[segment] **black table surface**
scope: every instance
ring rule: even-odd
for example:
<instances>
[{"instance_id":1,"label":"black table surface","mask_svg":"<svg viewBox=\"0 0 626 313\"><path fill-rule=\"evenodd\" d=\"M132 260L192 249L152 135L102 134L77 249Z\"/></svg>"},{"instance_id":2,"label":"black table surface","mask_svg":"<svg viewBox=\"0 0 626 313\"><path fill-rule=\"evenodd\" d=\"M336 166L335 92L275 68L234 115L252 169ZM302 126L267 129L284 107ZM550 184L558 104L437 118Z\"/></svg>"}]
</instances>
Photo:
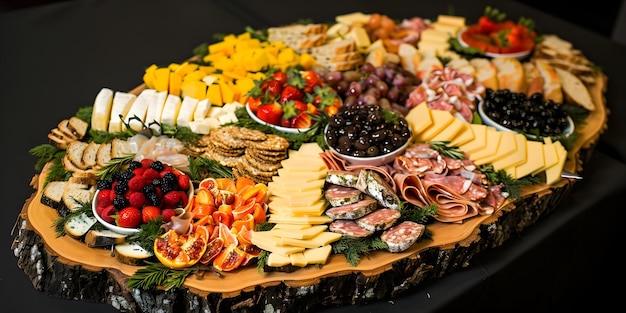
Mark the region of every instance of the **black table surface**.
<instances>
[{"instance_id":1,"label":"black table surface","mask_svg":"<svg viewBox=\"0 0 626 313\"><path fill-rule=\"evenodd\" d=\"M584 179L576 183L570 196L561 202L557 209L510 239L503 246L484 251L473 258L468 267L433 281L422 283L390 301L376 301L367 305L331 307L316 310L322 312L396 312L479 311L483 312L560 311L587 308L601 309L621 304L620 298L624 270L619 254L623 246L624 196L626 189L626 131L626 48L592 32L514 1L414 1L410 4L397 1L321 1L311 2L237 0L233 1L82 0L62 2L0 14L0 93L3 177L2 192L2 261L0 303L3 312L117 312L111 305L54 298L35 288L21 269L11 248L15 221L24 203L34 191L28 184L35 173L35 158L28 153L30 149L47 141L47 134L60 120L73 116L80 107L91 106L98 91L104 87L127 92L140 84L144 70L148 65L181 62L192 55L192 49L202 43L214 41L213 34L241 33L247 25L256 28L286 24L302 19L328 23L337 15L358 11L385 14L396 19L416 16L434 19L439 13L466 16L469 22L476 21L488 4L500 9L514 19L523 16L533 18L541 33L552 33L570 41L591 60L601 67L608 77L606 100L610 112L608 128L601 138L590 161L583 168Z\"/></svg>"}]
</instances>

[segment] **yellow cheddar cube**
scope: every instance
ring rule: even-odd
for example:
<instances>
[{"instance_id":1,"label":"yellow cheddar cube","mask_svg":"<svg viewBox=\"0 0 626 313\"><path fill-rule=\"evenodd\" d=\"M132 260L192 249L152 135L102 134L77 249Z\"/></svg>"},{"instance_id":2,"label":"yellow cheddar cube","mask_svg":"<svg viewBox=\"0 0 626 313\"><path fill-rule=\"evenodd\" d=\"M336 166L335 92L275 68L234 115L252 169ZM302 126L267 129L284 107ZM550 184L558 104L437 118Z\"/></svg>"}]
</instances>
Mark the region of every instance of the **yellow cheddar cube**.
<instances>
[{"instance_id":1,"label":"yellow cheddar cube","mask_svg":"<svg viewBox=\"0 0 626 313\"><path fill-rule=\"evenodd\" d=\"M217 106L221 106L225 103L222 100L221 88L220 88L219 84L215 83L210 85L209 85L207 90L207 94L206 98L208 98L212 105Z\"/></svg>"}]
</instances>

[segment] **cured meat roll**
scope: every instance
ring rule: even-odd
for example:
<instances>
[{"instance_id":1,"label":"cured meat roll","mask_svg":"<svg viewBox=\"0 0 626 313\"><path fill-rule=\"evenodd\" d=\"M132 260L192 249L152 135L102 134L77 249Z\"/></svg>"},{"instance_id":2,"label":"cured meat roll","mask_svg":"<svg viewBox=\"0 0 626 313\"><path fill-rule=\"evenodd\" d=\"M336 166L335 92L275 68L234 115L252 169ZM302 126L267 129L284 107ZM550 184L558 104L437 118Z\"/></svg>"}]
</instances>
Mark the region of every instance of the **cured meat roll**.
<instances>
[{"instance_id":1,"label":"cured meat roll","mask_svg":"<svg viewBox=\"0 0 626 313\"><path fill-rule=\"evenodd\" d=\"M373 232L390 228L401 217L401 213L397 210L389 209L379 209L360 218L355 221L360 226L368 230Z\"/></svg>"},{"instance_id":2,"label":"cured meat roll","mask_svg":"<svg viewBox=\"0 0 626 313\"><path fill-rule=\"evenodd\" d=\"M407 249L417 241L422 235L425 229L424 225L411 221L404 221L384 231L381 235L381 240L388 245L388 251L393 252L401 252Z\"/></svg>"},{"instance_id":3,"label":"cured meat roll","mask_svg":"<svg viewBox=\"0 0 626 313\"><path fill-rule=\"evenodd\" d=\"M366 215L372 212L377 209L378 204L377 200L367 195L364 199L357 202L334 207L327 209L325 213L327 216L335 220L340 219L347 219L352 220L357 219Z\"/></svg>"},{"instance_id":4,"label":"cured meat roll","mask_svg":"<svg viewBox=\"0 0 626 313\"><path fill-rule=\"evenodd\" d=\"M364 238L369 236L373 234L373 232L360 226L353 220L334 220L329 226L329 230L332 232L339 233L345 236L360 238Z\"/></svg>"}]
</instances>

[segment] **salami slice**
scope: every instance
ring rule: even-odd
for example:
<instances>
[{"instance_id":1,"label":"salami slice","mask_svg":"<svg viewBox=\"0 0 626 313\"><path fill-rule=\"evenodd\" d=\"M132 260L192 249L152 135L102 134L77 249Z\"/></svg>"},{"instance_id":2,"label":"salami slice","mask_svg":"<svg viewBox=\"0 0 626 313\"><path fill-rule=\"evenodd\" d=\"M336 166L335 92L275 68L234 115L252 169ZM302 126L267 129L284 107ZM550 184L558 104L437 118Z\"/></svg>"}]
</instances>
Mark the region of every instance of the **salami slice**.
<instances>
[{"instance_id":1,"label":"salami slice","mask_svg":"<svg viewBox=\"0 0 626 313\"><path fill-rule=\"evenodd\" d=\"M381 240L388 245L388 251L393 252L401 252L407 249L417 241L422 235L425 229L425 225L410 221L404 221L384 231L381 235Z\"/></svg>"},{"instance_id":2,"label":"salami slice","mask_svg":"<svg viewBox=\"0 0 626 313\"><path fill-rule=\"evenodd\" d=\"M343 235L348 236L359 238L364 238L370 236L373 232L364 228L360 226L353 220L334 220L329 226L329 230L332 232L339 233Z\"/></svg>"},{"instance_id":3,"label":"salami slice","mask_svg":"<svg viewBox=\"0 0 626 313\"><path fill-rule=\"evenodd\" d=\"M353 220L364 216L372 212L377 209L377 200L367 195L364 199L357 202L335 207L330 208L325 211L325 214L329 217L335 220L340 219L346 219Z\"/></svg>"},{"instance_id":4,"label":"salami slice","mask_svg":"<svg viewBox=\"0 0 626 313\"><path fill-rule=\"evenodd\" d=\"M385 209L378 209L356 220L356 223L360 226L368 230L373 232L375 231L388 229L390 227L401 217L401 213L397 210L383 208Z\"/></svg>"},{"instance_id":5,"label":"salami slice","mask_svg":"<svg viewBox=\"0 0 626 313\"><path fill-rule=\"evenodd\" d=\"M324 193L325 197L328 201L330 205L334 207L346 205L358 202L358 201L362 200L364 194L359 190L351 187L347 187L339 185L334 184L330 184L326 189Z\"/></svg>"}]
</instances>

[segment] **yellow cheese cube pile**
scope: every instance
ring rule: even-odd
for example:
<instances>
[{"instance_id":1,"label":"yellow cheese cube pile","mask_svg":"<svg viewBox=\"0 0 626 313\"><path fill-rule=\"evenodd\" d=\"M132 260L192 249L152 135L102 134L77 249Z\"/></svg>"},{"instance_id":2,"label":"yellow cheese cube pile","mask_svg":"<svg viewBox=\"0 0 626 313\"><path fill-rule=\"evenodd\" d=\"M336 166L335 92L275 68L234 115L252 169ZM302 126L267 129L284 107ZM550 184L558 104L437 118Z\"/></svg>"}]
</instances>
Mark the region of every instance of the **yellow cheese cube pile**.
<instances>
[{"instance_id":1,"label":"yellow cheese cube pile","mask_svg":"<svg viewBox=\"0 0 626 313\"><path fill-rule=\"evenodd\" d=\"M251 241L260 248L270 252L267 261L267 265L276 267L290 265L303 267L309 264L325 264L332 250L331 243L341 238L341 234L325 231L332 220L323 214L328 205L323 195L323 191L327 170L326 166L320 156L321 148L315 143L304 143L299 150L290 150L288 159L282 161L283 166L268 184L269 199L268 203L269 213L268 222L277 224L270 231L256 231L252 234Z\"/></svg>"},{"instance_id":2,"label":"yellow cheese cube pile","mask_svg":"<svg viewBox=\"0 0 626 313\"><path fill-rule=\"evenodd\" d=\"M173 63L166 67L160 67L154 64L147 68L142 79L147 87L159 91L167 91L171 94L178 95L182 97L189 96L199 100L208 99L216 106L234 102L245 103L246 95L254 86L254 81L264 79L266 75L262 72L272 68L285 69L292 66L301 65L305 67L311 67L316 61L308 54L299 54L281 42L262 42L256 38L252 38L247 31L239 35L232 34L225 36L223 40L208 46L208 54L202 58L204 62L211 65L207 66L186 62L180 64Z\"/></svg>"},{"instance_id":3,"label":"yellow cheese cube pile","mask_svg":"<svg viewBox=\"0 0 626 313\"><path fill-rule=\"evenodd\" d=\"M567 152L560 142L553 142L548 138L543 142L527 140L524 135L511 132L501 132L492 127L480 124L468 124L453 116L450 112L441 110L430 110L425 102L413 108L407 115L406 118L413 132L413 142L440 141L449 141L452 146L457 146L477 165L491 164L496 171L503 170L514 178L518 179L528 175L537 175L545 171L546 184L553 184L559 180L567 157Z\"/></svg>"},{"instance_id":4,"label":"yellow cheese cube pile","mask_svg":"<svg viewBox=\"0 0 626 313\"><path fill-rule=\"evenodd\" d=\"M224 124L238 121L234 111L243 105L237 101L219 106L214 106L209 99L199 99L188 96L182 97L163 91L157 91L153 89L144 89L137 95L125 92L102 88L94 101L91 124L92 129L99 131L116 132L126 131L128 125L135 131L141 131L144 125L160 133L159 125L165 124L173 126L190 128L193 133L206 134Z\"/></svg>"}]
</instances>

